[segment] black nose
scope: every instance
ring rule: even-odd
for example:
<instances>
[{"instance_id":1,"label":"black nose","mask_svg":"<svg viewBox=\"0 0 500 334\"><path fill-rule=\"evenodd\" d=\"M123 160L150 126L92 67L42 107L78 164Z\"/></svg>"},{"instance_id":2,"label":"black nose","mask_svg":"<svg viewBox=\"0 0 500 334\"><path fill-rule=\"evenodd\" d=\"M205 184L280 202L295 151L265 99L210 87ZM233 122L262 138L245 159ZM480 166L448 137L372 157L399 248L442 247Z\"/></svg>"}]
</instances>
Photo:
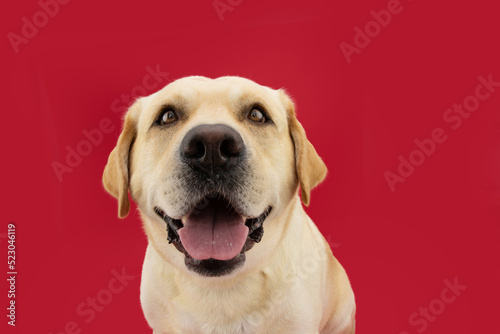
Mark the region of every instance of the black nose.
<instances>
[{"instance_id":1,"label":"black nose","mask_svg":"<svg viewBox=\"0 0 500 334\"><path fill-rule=\"evenodd\" d=\"M210 175L222 171L227 171L234 167L243 156L245 149L244 143L240 134L234 129L226 125L220 124L214 124L198 125L187 132L181 143L180 152L183 157L193 169L205 172Z\"/></svg>"}]
</instances>

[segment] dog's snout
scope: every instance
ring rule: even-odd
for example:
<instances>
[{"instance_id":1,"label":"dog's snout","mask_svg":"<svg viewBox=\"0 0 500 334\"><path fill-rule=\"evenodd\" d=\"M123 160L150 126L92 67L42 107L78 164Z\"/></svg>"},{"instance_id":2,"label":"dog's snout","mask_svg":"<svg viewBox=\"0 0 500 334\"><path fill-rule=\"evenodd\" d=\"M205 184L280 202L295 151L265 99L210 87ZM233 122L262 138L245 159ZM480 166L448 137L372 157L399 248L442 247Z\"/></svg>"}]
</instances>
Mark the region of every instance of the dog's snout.
<instances>
[{"instance_id":1,"label":"dog's snout","mask_svg":"<svg viewBox=\"0 0 500 334\"><path fill-rule=\"evenodd\" d=\"M226 125L220 124L211 125L207 124L197 126L188 131L181 143L181 154L192 168L205 172L211 175L215 172L222 170L226 171L233 167L240 159L244 155L245 148L243 140L240 134L234 129Z\"/></svg>"}]
</instances>

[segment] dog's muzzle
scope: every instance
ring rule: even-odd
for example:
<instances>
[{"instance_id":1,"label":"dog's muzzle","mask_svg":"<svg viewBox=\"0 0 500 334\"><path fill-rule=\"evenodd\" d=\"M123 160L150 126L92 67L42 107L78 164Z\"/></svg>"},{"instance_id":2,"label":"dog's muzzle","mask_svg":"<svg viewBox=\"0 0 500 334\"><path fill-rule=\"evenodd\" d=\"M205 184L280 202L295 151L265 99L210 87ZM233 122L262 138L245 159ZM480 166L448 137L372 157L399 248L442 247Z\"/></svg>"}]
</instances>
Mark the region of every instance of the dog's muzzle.
<instances>
[{"instance_id":1,"label":"dog's muzzle","mask_svg":"<svg viewBox=\"0 0 500 334\"><path fill-rule=\"evenodd\" d=\"M182 180L187 186L192 198L182 198L193 204L187 206L184 214L176 219L169 217L161 207L155 205L154 210L166 223L169 243L173 243L179 251L185 254L185 261L188 268L205 276L219 276L227 274L245 262L245 253L263 238L264 231L263 222L271 212L271 206L267 207L258 217L247 217L239 206L246 200L241 192L250 171L247 165L246 148L242 137L235 129L223 124L203 124L190 129L184 137L179 148L179 153L185 167L182 173Z\"/></svg>"}]
</instances>

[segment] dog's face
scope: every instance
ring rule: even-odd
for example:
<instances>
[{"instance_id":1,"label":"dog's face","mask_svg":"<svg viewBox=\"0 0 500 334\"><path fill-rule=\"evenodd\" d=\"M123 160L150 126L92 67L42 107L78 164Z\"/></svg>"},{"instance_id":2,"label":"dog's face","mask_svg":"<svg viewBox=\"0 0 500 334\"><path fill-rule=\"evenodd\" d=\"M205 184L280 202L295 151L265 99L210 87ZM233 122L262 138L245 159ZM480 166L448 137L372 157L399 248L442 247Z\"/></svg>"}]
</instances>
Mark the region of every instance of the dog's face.
<instances>
[{"instance_id":1,"label":"dog's face","mask_svg":"<svg viewBox=\"0 0 500 334\"><path fill-rule=\"evenodd\" d=\"M308 205L310 190L325 177L326 167L306 138L303 129L296 119L292 102L282 90L275 90L238 77L223 77L216 79L200 77L188 77L177 80L151 96L138 99L126 115L123 131L104 171L103 182L107 190L119 200L119 217L127 216L129 209L128 190L141 211L149 240L164 258L178 267L203 276L225 276L244 266L245 261L255 263L276 245L286 222L280 218L301 184L302 201ZM246 261L252 255L252 261Z\"/></svg>"}]
</instances>

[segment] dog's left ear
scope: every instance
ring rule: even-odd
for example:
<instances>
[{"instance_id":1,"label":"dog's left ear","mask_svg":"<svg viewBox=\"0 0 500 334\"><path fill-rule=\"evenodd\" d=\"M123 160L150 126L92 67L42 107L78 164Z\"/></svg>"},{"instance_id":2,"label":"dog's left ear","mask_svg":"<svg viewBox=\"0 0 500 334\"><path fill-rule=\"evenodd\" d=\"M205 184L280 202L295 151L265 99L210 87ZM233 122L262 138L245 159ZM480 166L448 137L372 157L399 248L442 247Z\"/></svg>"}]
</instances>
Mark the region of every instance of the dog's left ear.
<instances>
[{"instance_id":1,"label":"dog's left ear","mask_svg":"<svg viewBox=\"0 0 500 334\"><path fill-rule=\"evenodd\" d=\"M306 206L309 205L310 199L310 192L315 187L322 181L323 181L327 173L327 169L322 159L320 158L312 144L308 141L304 129L297 119L295 113L295 109L292 101L282 88L279 91L281 100L287 112L288 121L290 134L295 148L295 161L297 176L300 184L302 201Z\"/></svg>"},{"instance_id":2,"label":"dog's left ear","mask_svg":"<svg viewBox=\"0 0 500 334\"><path fill-rule=\"evenodd\" d=\"M104 169L102 181L105 188L110 194L118 200L118 214L119 218L123 218L127 216L130 210L130 204L128 196L129 182L129 156L132 145L136 137L137 131L137 115L140 109L140 99L130 107L125 117L123 129L118 139L117 145L112 151L109 156L107 164Z\"/></svg>"}]
</instances>

